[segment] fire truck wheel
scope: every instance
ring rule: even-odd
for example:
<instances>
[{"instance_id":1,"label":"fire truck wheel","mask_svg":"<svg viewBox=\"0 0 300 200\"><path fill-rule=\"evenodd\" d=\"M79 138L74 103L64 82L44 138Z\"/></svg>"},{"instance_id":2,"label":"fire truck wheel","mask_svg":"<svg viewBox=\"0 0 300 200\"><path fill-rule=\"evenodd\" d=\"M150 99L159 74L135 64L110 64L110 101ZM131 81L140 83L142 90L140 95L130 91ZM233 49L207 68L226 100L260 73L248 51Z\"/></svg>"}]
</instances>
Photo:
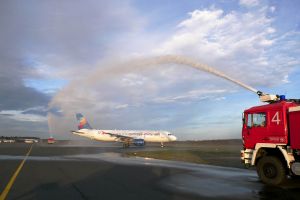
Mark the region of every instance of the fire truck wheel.
<instances>
[{"instance_id":1,"label":"fire truck wheel","mask_svg":"<svg viewBox=\"0 0 300 200\"><path fill-rule=\"evenodd\" d=\"M262 182L272 185L278 185L282 183L286 178L286 170L283 164L277 157L273 156L266 156L262 158L261 158L258 163L257 166L257 171L258 175Z\"/></svg>"}]
</instances>

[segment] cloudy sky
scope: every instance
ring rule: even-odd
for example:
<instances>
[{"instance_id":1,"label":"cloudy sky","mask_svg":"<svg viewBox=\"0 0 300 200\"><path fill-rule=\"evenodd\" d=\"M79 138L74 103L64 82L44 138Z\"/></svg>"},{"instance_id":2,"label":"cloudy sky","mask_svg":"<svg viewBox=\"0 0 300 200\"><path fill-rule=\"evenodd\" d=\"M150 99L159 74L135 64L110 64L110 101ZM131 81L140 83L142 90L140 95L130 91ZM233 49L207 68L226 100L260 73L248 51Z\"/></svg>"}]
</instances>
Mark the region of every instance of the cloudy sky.
<instances>
[{"instance_id":1,"label":"cloudy sky","mask_svg":"<svg viewBox=\"0 0 300 200\"><path fill-rule=\"evenodd\" d=\"M182 140L240 138L241 116L244 109L260 103L254 93L230 82L210 74L176 62L159 63L156 58L167 55L178 55L190 58L197 62L209 65L233 78L267 93L284 94L291 98L300 98L300 68L300 16L298 12L300 8L300 2L296 0L277 1L273 0L221 0L217 1L207 0L174 1L170 0L123 0L47 1L30 0L26 1L5 0L0 3L0 135L15 136L35 136L47 138L50 134L62 139L74 139L69 131L76 128L75 113L80 112L86 116L93 127L104 129L149 129L170 130Z\"/></svg>"}]
</instances>

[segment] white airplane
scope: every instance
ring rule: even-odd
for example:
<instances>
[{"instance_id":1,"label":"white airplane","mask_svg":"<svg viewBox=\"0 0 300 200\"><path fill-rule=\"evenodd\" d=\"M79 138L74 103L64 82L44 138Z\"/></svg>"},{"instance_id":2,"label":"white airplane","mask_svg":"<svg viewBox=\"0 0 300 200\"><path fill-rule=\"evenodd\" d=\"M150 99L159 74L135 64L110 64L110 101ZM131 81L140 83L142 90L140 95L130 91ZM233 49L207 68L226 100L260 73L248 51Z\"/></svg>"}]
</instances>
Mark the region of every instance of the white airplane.
<instances>
[{"instance_id":1,"label":"white airplane","mask_svg":"<svg viewBox=\"0 0 300 200\"><path fill-rule=\"evenodd\" d=\"M174 135L167 131L159 131L137 130L103 130L93 129L89 124L86 119L81 113L76 113L76 117L79 123L77 131L71 131L73 134L93 139L101 141L114 142L112 141L118 142L122 142L124 148L128 147L132 144L139 146L144 146L146 142L160 142L162 148L164 142L172 142L178 140Z\"/></svg>"}]
</instances>

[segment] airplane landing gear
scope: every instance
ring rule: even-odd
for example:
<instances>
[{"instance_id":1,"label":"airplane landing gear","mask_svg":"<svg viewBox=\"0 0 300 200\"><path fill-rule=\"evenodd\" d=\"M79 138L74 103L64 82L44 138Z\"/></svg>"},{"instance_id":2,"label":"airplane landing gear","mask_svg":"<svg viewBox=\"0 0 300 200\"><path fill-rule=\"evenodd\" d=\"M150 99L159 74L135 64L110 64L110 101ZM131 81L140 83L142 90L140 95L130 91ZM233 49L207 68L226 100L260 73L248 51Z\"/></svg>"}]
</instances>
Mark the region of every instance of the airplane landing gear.
<instances>
[{"instance_id":1,"label":"airplane landing gear","mask_svg":"<svg viewBox=\"0 0 300 200\"><path fill-rule=\"evenodd\" d=\"M165 147L164 146L163 142L161 142L161 148Z\"/></svg>"},{"instance_id":2,"label":"airplane landing gear","mask_svg":"<svg viewBox=\"0 0 300 200\"><path fill-rule=\"evenodd\" d=\"M123 144L123 148L128 148L130 146L129 142L124 142Z\"/></svg>"}]
</instances>

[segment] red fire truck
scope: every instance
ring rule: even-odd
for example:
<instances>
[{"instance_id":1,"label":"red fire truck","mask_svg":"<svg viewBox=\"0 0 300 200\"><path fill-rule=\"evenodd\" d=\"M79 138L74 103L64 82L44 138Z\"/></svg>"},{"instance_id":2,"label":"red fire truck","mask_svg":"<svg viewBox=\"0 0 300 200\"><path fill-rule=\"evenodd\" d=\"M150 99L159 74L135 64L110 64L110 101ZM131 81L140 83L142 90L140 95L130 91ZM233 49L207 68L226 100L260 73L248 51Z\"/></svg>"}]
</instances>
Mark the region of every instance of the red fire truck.
<instances>
[{"instance_id":1,"label":"red fire truck","mask_svg":"<svg viewBox=\"0 0 300 200\"><path fill-rule=\"evenodd\" d=\"M288 176L295 177L300 175L300 99L285 99L285 96L263 94L262 92L258 92L261 102L267 102L267 104L253 107L244 111L243 120L242 136L243 142L243 150L241 150L241 161L247 166L255 166L259 177L261 181L267 184L275 185L282 184Z\"/></svg>"},{"instance_id":2,"label":"red fire truck","mask_svg":"<svg viewBox=\"0 0 300 200\"><path fill-rule=\"evenodd\" d=\"M53 137L49 137L47 141L48 144L54 144L55 142L54 138Z\"/></svg>"}]
</instances>

